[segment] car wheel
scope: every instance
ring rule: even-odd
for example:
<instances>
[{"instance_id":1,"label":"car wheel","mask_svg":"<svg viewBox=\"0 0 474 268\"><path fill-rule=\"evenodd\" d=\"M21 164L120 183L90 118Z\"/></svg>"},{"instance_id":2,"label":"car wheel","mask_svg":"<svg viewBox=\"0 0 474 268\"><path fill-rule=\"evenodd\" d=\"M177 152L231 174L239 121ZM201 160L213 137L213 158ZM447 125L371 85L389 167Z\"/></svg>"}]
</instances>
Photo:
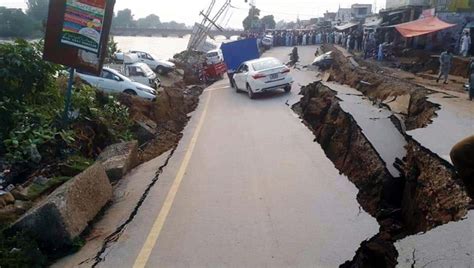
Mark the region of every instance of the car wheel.
<instances>
[{"instance_id":1,"label":"car wheel","mask_svg":"<svg viewBox=\"0 0 474 268\"><path fill-rule=\"evenodd\" d=\"M126 94L132 95L136 96L137 94L135 91L130 89L127 89L123 92Z\"/></svg>"},{"instance_id":2,"label":"car wheel","mask_svg":"<svg viewBox=\"0 0 474 268\"><path fill-rule=\"evenodd\" d=\"M156 71L157 73L162 75L166 74L166 71L164 67L162 66L158 66L156 69Z\"/></svg>"},{"instance_id":3,"label":"car wheel","mask_svg":"<svg viewBox=\"0 0 474 268\"><path fill-rule=\"evenodd\" d=\"M251 88L249 84L247 84L247 87L248 95L250 99L254 99L255 95Z\"/></svg>"},{"instance_id":4,"label":"car wheel","mask_svg":"<svg viewBox=\"0 0 474 268\"><path fill-rule=\"evenodd\" d=\"M287 93L289 93L291 90L291 86L290 85L286 85L288 86L284 87L284 91Z\"/></svg>"}]
</instances>

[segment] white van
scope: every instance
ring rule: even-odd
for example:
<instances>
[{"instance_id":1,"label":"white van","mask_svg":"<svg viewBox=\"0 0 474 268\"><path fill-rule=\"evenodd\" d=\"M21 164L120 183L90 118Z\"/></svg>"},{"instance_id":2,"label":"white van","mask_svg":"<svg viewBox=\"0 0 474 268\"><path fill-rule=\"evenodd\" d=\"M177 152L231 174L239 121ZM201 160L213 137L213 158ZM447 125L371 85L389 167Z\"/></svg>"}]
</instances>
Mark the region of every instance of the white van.
<instances>
[{"instance_id":1,"label":"white van","mask_svg":"<svg viewBox=\"0 0 474 268\"><path fill-rule=\"evenodd\" d=\"M223 54L221 50L219 49L215 49L217 50L212 50L206 53L206 61L208 65L217 64L223 62Z\"/></svg>"},{"instance_id":2,"label":"white van","mask_svg":"<svg viewBox=\"0 0 474 268\"><path fill-rule=\"evenodd\" d=\"M118 71L126 76L132 80L151 87L157 89L160 87L161 83L160 79L156 75L147 64L140 62L136 54L124 53L122 58L123 64L119 65L117 64L113 64L106 66Z\"/></svg>"}]
</instances>

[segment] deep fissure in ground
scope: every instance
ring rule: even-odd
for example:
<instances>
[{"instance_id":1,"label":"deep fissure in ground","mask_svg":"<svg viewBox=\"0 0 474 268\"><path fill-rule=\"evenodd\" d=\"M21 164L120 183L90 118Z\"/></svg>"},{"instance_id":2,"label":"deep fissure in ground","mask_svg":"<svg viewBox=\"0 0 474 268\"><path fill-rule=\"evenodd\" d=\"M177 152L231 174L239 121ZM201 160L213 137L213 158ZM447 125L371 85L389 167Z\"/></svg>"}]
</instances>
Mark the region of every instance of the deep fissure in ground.
<instances>
[{"instance_id":1,"label":"deep fissure in ground","mask_svg":"<svg viewBox=\"0 0 474 268\"><path fill-rule=\"evenodd\" d=\"M470 200L464 188L462 181L455 179L455 173L451 165L421 145L404 133L408 141L406 157L397 161L397 168L401 171L402 177L396 178L391 176L385 163L364 134L354 118L343 110L339 104L338 94L318 81L302 88L302 100L292 107L302 117L303 121L314 133L318 142L334 165L353 182L359 190L358 201L365 210L377 219L380 225L379 233L368 241L362 243L353 260L346 262L342 267L396 267L398 254L395 247L394 242L407 236L423 231L427 231L437 226L462 219L467 213ZM433 106L428 104L424 106L430 111L422 111L413 115L411 121L414 126L423 126L427 123L425 113L433 113Z\"/></svg>"}]
</instances>

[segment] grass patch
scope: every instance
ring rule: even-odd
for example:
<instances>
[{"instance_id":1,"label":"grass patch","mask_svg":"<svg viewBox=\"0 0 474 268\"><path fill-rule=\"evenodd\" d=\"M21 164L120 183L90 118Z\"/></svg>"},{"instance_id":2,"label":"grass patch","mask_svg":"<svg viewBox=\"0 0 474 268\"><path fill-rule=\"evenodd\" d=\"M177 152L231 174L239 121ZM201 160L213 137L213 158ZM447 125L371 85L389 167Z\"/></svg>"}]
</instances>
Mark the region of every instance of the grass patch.
<instances>
[{"instance_id":1,"label":"grass patch","mask_svg":"<svg viewBox=\"0 0 474 268\"><path fill-rule=\"evenodd\" d=\"M67 176L62 176L60 177L55 177L50 179L44 184L42 184L34 183L27 188L27 196L30 200L34 200L39 197L43 194L52 190L56 188L64 183L70 179L72 178Z\"/></svg>"}]
</instances>

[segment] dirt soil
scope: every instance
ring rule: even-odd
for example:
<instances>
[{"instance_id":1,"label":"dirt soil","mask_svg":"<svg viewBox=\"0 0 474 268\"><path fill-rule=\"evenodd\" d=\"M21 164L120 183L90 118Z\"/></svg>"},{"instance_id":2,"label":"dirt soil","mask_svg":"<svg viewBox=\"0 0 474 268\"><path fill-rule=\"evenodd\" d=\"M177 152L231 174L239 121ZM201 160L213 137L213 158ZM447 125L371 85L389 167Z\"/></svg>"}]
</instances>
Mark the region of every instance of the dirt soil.
<instances>
[{"instance_id":1,"label":"dirt soil","mask_svg":"<svg viewBox=\"0 0 474 268\"><path fill-rule=\"evenodd\" d=\"M380 103L395 97L410 94L410 102L405 122L407 130L411 130L425 127L432 122L432 118L436 116L436 111L440 109L437 105L432 103L427 100L427 96L433 92L421 86L397 78L385 76L382 69L374 65L367 65L362 68L357 68L353 67L350 61L338 50L332 46L327 45L322 47L324 51L333 51L334 63L329 71L331 80L348 85L359 90L373 101Z\"/></svg>"},{"instance_id":2,"label":"dirt soil","mask_svg":"<svg viewBox=\"0 0 474 268\"><path fill-rule=\"evenodd\" d=\"M189 119L188 114L195 110L199 101L199 97L204 89L202 86L191 86L187 87L182 83L176 83L171 87L165 87L163 91L158 94L157 99L153 102L124 94L120 96L119 101L128 107L132 118L137 121L145 121L152 120L156 125L156 129L157 133L154 139L149 141L141 147L139 154L140 163L146 162L175 147L181 138L181 133Z\"/></svg>"},{"instance_id":3,"label":"dirt soil","mask_svg":"<svg viewBox=\"0 0 474 268\"><path fill-rule=\"evenodd\" d=\"M335 92L317 82L302 88L302 93L303 97L300 103L295 105L295 110L299 112L307 126L312 130L316 137L317 142L321 145L328 157L342 173L346 175L359 189L358 201L364 209L373 215L380 209L382 190L385 181L393 179L386 167L383 161L364 135L351 115L344 112L341 108ZM360 165L354 165L354 163L360 163Z\"/></svg>"},{"instance_id":4,"label":"dirt soil","mask_svg":"<svg viewBox=\"0 0 474 268\"><path fill-rule=\"evenodd\" d=\"M400 68L406 71L414 73L422 73L426 72L428 73L437 74L439 70L439 54L441 53L435 54L422 50L406 49L394 54L399 59L400 63ZM453 64L450 73L452 75L459 76L467 78L468 74L469 59L455 56L453 60Z\"/></svg>"}]
</instances>

